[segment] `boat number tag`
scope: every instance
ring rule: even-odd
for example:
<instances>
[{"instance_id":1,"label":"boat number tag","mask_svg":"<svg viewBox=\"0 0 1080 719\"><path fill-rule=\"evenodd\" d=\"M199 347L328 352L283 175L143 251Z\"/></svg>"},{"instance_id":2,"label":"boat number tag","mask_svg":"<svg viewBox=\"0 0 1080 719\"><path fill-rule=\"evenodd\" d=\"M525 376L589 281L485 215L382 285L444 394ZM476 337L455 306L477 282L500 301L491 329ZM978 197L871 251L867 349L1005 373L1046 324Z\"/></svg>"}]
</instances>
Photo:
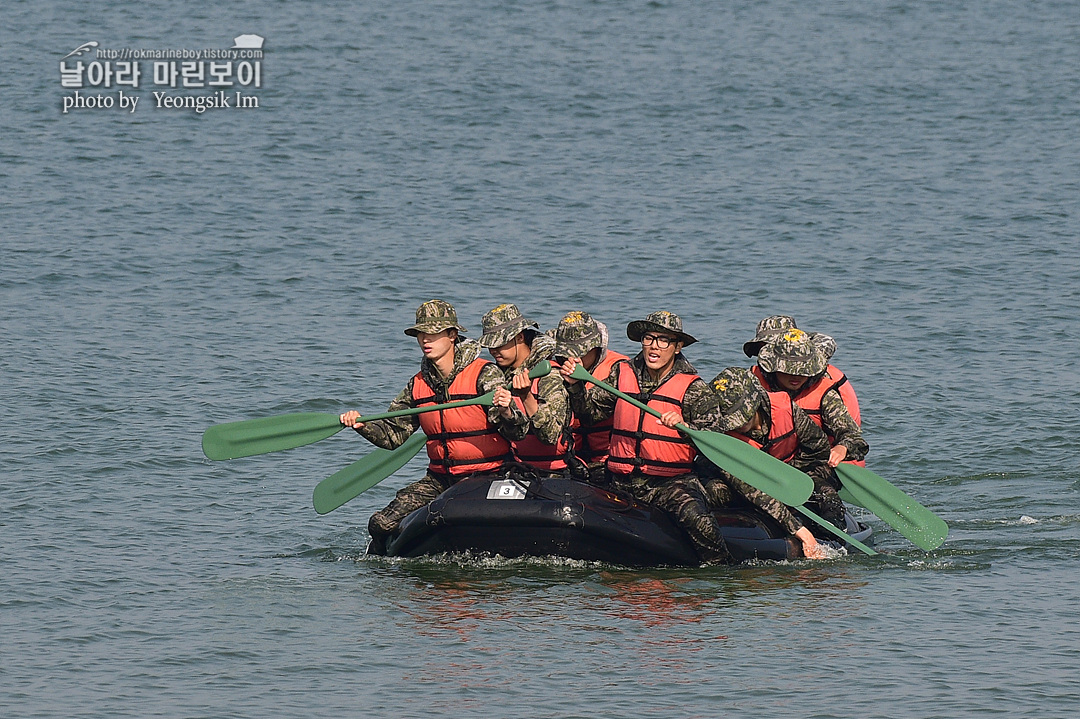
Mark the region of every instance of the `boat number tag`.
<instances>
[{"instance_id":1,"label":"boat number tag","mask_svg":"<svg viewBox=\"0 0 1080 719\"><path fill-rule=\"evenodd\" d=\"M520 500L526 497L527 484L524 486L515 480L501 480L492 482L487 493L487 499L510 500Z\"/></svg>"}]
</instances>

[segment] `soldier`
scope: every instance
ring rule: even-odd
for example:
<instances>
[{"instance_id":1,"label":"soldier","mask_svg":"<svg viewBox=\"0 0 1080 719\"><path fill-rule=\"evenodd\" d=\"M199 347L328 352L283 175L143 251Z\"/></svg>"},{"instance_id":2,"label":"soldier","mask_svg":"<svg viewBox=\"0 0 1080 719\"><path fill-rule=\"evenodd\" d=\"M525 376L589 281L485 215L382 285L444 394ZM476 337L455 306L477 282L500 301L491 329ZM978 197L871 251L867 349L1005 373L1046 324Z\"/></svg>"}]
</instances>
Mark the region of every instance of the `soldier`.
<instances>
[{"instance_id":1,"label":"soldier","mask_svg":"<svg viewBox=\"0 0 1080 719\"><path fill-rule=\"evenodd\" d=\"M815 489L807 504L825 519L839 528L844 527L844 506L837 493L839 483L832 468L828 466L829 445L823 431L797 406L786 392L765 390L748 369L731 367L718 374L709 385L716 394L721 415L711 429L727 433L754 446L808 474L814 481ZM806 539L793 529L799 525L794 517L786 518L774 508L769 511L787 530L801 539L806 553ZM732 476L717 467L712 474L730 485L734 485ZM825 531L815 527L822 537L829 538ZM714 488L713 497L720 493Z\"/></svg>"},{"instance_id":2,"label":"soldier","mask_svg":"<svg viewBox=\"0 0 1080 719\"><path fill-rule=\"evenodd\" d=\"M427 436L428 469L424 478L400 490L388 506L372 515L367 526L372 540L367 551L373 554L385 554L387 538L394 533L405 516L430 502L450 486L471 473L496 471L513 458L510 441L524 437L528 422L521 416L505 416L496 408L470 406L362 423L357 422L360 412L350 411L341 415L341 421L380 448L391 449L399 447L420 427ZM415 337L423 354L420 370L390 404L388 411L392 411L477 397L504 385L504 377L496 365L479 357L480 347L476 340L466 340L464 334L467 330L458 323L455 309L444 300L431 300L420 305L416 312L415 324L405 329L405 334Z\"/></svg>"},{"instance_id":3,"label":"soldier","mask_svg":"<svg viewBox=\"0 0 1080 719\"><path fill-rule=\"evenodd\" d=\"M568 469L570 408L566 389L557 373L533 380L528 377L529 371L542 361L551 358L555 340L540 333L538 324L524 317L515 304L503 304L486 313L482 319L483 333L479 341L480 345L487 348L504 375L504 379L511 387L497 389L494 399L495 406L506 420L525 417L528 433L511 443L516 459L547 476L563 476Z\"/></svg>"},{"instance_id":4,"label":"soldier","mask_svg":"<svg viewBox=\"0 0 1080 719\"><path fill-rule=\"evenodd\" d=\"M612 367L617 361L630 359L625 355L608 349L609 337L606 325L593 319L588 313L573 311L565 316L554 331L555 345L552 358L560 365L569 357L578 357L585 368L598 379L607 381ZM575 414L571 417L572 455L585 466L590 482L600 485L606 484L606 465L609 449L612 421L611 416L592 425L585 425Z\"/></svg>"},{"instance_id":5,"label":"soldier","mask_svg":"<svg viewBox=\"0 0 1080 719\"><path fill-rule=\"evenodd\" d=\"M835 468L842 460L862 464L869 448L862 435L858 400L846 376L829 362L816 338L798 329L791 329L782 333L777 339L760 349L758 362L752 371L764 387L771 391L785 391L826 434L831 447L828 465Z\"/></svg>"},{"instance_id":6,"label":"soldier","mask_svg":"<svg viewBox=\"0 0 1080 719\"><path fill-rule=\"evenodd\" d=\"M641 343L642 349L632 360L620 360L612 366L606 382L662 413L660 420L595 385L585 386L569 376L581 360L570 356L561 364L561 372L568 386L575 415L587 426L612 418L613 422L607 469L610 481L616 489L624 491L669 513L689 534L702 561L706 563L729 563L733 561L717 521L708 508L704 490L694 471L695 445L673 428L681 421L694 428L703 428L717 421L717 404L709 388L681 352L697 340L683 331L681 317L661 310L627 326L627 338Z\"/></svg>"},{"instance_id":7,"label":"soldier","mask_svg":"<svg viewBox=\"0 0 1080 719\"><path fill-rule=\"evenodd\" d=\"M758 323L754 339L743 344L744 354L748 357L758 355L762 347L776 340L785 332L792 329L797 329L796 321L792 316L769 316ZM828 359L836 351L836 343L832 337L819 333L809 333L811 337Z\"/></svg>"}]
</instances>

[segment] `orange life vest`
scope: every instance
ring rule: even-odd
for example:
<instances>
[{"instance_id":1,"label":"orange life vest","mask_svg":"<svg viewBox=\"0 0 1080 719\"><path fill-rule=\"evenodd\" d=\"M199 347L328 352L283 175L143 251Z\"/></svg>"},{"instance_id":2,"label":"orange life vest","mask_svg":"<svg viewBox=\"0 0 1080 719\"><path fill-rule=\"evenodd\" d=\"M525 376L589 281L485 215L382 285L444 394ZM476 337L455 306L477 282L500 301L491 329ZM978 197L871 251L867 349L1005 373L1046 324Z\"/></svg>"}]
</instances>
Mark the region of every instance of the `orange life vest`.
<instances>
[{"instance_id":1,"label":"orange life vest","mask_svg":"<svg viewBox=\"0 0 1080 719\"><path fill-rule=\"evenodd\" d=\"M578 416L572 416L570 424L575 456L587 464L604 463L608 457L613 421L613 416L589 426L583 426ZM630 359L626 356L609 350L604 357L591 372L596 378L605 379L609 376L611 368L617 361Z\"/></svg>"},{"instance_id":2,"label":"orange life vest","mask_svg":"<svg viewBox=\"0 0 1080 719\"><path fill-rule=\"evenodd\" d=\"M557 471L566 469L568 465L566 458L569 448L566 430L560 434L555 445L546 444L530 431L523 439L511 442L515 458L519 461L543 471ZM525 410L522 398L514 397L515 401L519 410L524 414ZM534 394L538 394L539 379L533 379L531 389Z\"/></svg>"},{"instance_id":3,"label":"orange life vest","mask_svg":"<svg viewBox=\"0 0 1080 719\"><path fill-rule=\"evenodd\" d=\"M429 458L429 472L459 476L476 472L497 470L512 457L510 444L487 419L487 408L479 404L429 412L418 415L420 425L428 438L426 447ZM448 389L448 401L471 399L481 395L479 383L480 373L489 362L479 357L459 372ZM441 403L421 372L415 375L412 393L412 406L419 407Z\"/></svg>"},{"instance_id":4,"label":"orange life vest","mask_svg":"<svg viewBox=\"0 0 1080 719\"><path fill-rule=\"evenodd\" d=\"M861 415L857 397L846 375L833 365L829 364L823 376L812 385L808 382L793 398L796 404L820 427L825 431L831 446L836 446L836 439L824 426L821 407L823 397L828 390L836 389L849 413L857 425L861 427ZM764 387L768 384L764 373L758 365L751 368ZM865 467L865 461L849 462Z\"/></svg>"},{"instance_id":5,"label":"orange life vest","mask_svg":"<svg viewBox=\"0 0 1080 719\"><path fill-rule=\"evenodd\" d=\"M613 474L628 475L637 470L645 476L672 477L692 472L694 459L697 453L695 446L677 430L661 424L651 415L619 398L615 406L607 467ZM637 377L628 361L620 367L617 389L644 402L650 407L662 413L673 410L682 410L685 393L690 384L699 377L695 374L677 374L668 379L650 395L642 395Z\"/></svg>"},{"instance_id":6,"label":"orange life vest","mask_svg":"<svg viewBox=\"0 0 1080 719\"><path fill-rule=\"evenodd\" d=\"M794 401L786 392L766 390L770 402L771 424L768 437L763 444L747 436L737 432L729 432L729 434L750 444L785 462L790 462L794 457L798 447L798 438L795 432L793 414Z\"/></svg>"}]
</instances>

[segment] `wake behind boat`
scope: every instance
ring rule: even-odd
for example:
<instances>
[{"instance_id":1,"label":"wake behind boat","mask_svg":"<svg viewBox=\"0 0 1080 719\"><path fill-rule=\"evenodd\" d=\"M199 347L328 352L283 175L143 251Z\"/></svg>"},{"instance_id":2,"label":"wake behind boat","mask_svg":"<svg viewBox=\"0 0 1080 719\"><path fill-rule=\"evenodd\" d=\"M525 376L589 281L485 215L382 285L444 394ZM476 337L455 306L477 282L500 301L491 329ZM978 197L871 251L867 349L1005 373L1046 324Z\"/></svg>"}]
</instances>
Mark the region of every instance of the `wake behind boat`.
<instances>
[{"instance_id":1,"label":"wake behind boat","mask_svg":"<svg viewBox=\"0 0 1080 719\"><path fill-rule=\"evenodd\" d=\"M498 555L507 558L552 556L638 567L671 566L698 566L700 561L689 536L666 513L623 492L598 487L570 478L538 478L512 472L477 475L456 483L428 505L409 514L387 544L388 556L407 557L466 552ZM747 503L714 511L731 554L737 561L798 559L803 556L799 541L785 533L774 520ZM872 529L847 515L847 533L864 543L871 539Z\"/></svg>"}]
</instances>

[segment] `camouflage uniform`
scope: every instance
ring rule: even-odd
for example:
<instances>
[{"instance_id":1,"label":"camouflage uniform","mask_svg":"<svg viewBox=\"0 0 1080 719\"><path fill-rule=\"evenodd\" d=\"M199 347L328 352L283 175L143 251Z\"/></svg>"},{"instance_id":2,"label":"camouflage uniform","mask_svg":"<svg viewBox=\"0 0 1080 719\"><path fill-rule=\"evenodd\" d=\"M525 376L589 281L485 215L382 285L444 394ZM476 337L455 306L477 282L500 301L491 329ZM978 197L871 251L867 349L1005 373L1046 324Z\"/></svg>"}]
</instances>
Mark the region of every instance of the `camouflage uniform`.
<instances>
[{"instance_id":1,"label":"camouflage uniform","mask_svg":"<svg viewBox=\"0 0 1080 719\"><path fill-rule=\"evenodd\" d=\"M566 314L556 328L546 334L555 340L555 347L551 355L558 360L570 357L582 358L594 349L598 350L596 361L593 366L584 368L591 372L608 357L609 333L606 325L592 318L588 313L573 311ZM602 457L599 461L585 462L578 460L579 466L584 463L584 469L591 483L599 485L607 484L605 461ZM571 448L577 461L577 448ZM617 358L623 356L616 353Z\"/></svg>"},{"instance_id":2,"label":"camouflage uniform","mask_svg":"<svg viewBox=\"0 0 1080 719\"><path fill-rule=\"evenodd\" d=\"M843 527L844 506L838 495L839 483L834 471L828 464L830 445L824 433L811 418L797 406L792 406L797 449L789 464L810 476L816 487L806 505L839 528ZM715 393L723 414L711 429L720 432L731 432L750 422L756 412L761 412L763 421L760 429L748 431L745 435L763 445L768 439L772 424L770 403L764 389L747 369L739 368L728 368L715 377L709 385ZM719 480L727 484L775 518L792 535L802 524L778 501L752 488L747 492L747 485L718 467L709 470L710 483ZM710 497L723 498L723 490L717 487L709 487ZM832 539L831 535L814 525L810 530L823 538Z\"/></svg>"},{"instance_id":3,"label":"camouflage uniform","mask_svg":"<svg viewBox=\"0 0 1080 719\"><path fill-rule=\"evenodd\" d=\"M526 333L526 341L530 343L530 354L520 367L502 369L504 386L510 386L515 375L528 373L541 362L552 358L555 342L550 336L539 333L539 326L523 316L514 304L503 304L488 312L482 319L483 334L479 341L480 345L487 348L499 347L509 342L520 333ZM546 445L555 445L564 434L569 432L570 407L567 391L560 375L554 372L538 380L536 397L538 408L532 417L527 417L519 410L516 402L510 404L516 420L525 422L526 431L519 439L529 432Z\"/></svg>"},{"instance_id":4,"label":"camouflage uniform","mask_svg":"<svg viewBox=\"0 0 1080 719\"><path fill-rule=\"evenodd\" d=\"M709 509L706 492L698 477L692 473L669 478L645 475L638 469L628 475L609 473L610 481L616 489L624 491L669 513L691 538L702 561L706 563L729 563L733 561L718 523ZM579 382L570 386L571 407L584 424L591 424L613 415L618 398L604 389ZM659 380L652 379L641 352L630 361L616 363L607 378L596 378L616 387L620 371L635 372L642 397L649 396L666 381L677 374L697 374L696 370L681 353L676 355L673 369ZM697 377L688 387L683 398L682 414L684 423L692 428L703 429L717 421L719 412L715 397L704 381ZM632 341L640 341L644 332L653 331L674 334L687 346L697 340L683 332L681 318L665 311L649 314L645 320L630 323L626 334Z\"/></svg>"},{"instance_id":5,"label":"camouflage uniform","mask_svg":"<svg viewBox=\"0 0 1080 719\"><path fill-rule=\"evenodd\" d=\"M455 349L454 367L449 377L443 377L428 358L422 359L420 373L436 395L436 403L449 402L448 389L459 373L479 356L480 346L476 340L466 340L462 335L466 330L458 324L454 307L440 300L432 300L421 305L416 314L416 324L404 332L412 337L421 332L432 334L454 327L460 334ZM368 527L372 542L369 552L379 554L385 553L385 541L397 528L403 518L413 511L427 504L460 478L429 472L424 478L401 489L387 507L371 516ZM368 422L357 432L377 446L386 449L396 449L420 428L419 416L412 415ZM523 437L528 428L527 420L521 415L504 420L495 407L487 411L488 420L509 442ZM480 394L505 386L503 373L492 363L483 368L479 376ZM412 396L415 379L414 375L386 410L391 411L412 408Z\"/></svg>"},{"instance_id":6,"label":"camouflage uniform","mask_svg":"<svg viewBox=\"0 0 1080 719\"><path fill-rule=\"evenodd\" d=\"M771 391L785 391L775 380L775 373L780 372L809 378L804 388L818 383L829 364L818 338L796 329L784 333L760 350L758 364L765 375ZM833 389L824 394L821 401L821 412L822 426L828 437L834 438L833 445L843 445L847 450L846 460L857 461L864 459L869 449L868 444L863 438L861 428L851 415L837 390Z\"/></svg>"}]
</instances>

